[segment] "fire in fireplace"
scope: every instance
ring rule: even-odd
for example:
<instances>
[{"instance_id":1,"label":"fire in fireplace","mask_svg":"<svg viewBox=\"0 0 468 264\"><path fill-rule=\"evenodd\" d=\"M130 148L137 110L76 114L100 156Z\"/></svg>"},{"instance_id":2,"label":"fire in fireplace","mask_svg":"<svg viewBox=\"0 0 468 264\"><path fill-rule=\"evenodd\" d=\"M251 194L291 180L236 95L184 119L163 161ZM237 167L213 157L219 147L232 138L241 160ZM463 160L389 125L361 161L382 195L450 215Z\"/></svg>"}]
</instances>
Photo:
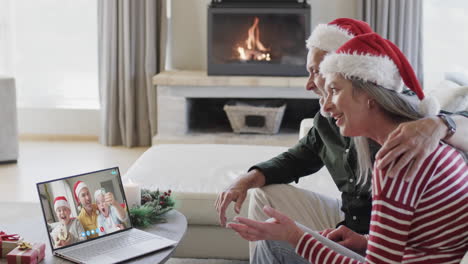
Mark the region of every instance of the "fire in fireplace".
<instances>
[{"instance_id":1,"label":"fire in fireplace","mask_svg":"<svg viewBox=\"0 0 468 264\"><path fill-rule=\"evenodd\" d=\"M309 33L310 23L310 6L305 2L299 3L291 0L261 1L225 1L220 2L214 1L210 4L208 11L208 75L253 75L276 76L307 76L306 67L306 54L305 41Z\"/></svg>"},{"instance_id":2,"label":"fire in fireplace","mask_svg":"<svg viewBox=\"0 0 468 264\"><path fill-rule=\"evenodd\" d=\"M254 21L252 26L248 30L248 37L245 41L245 45L238 45L237 50L239 54L238 58L242 61L248 61L252 60L259 61L271 61L271 54L269 53L270 49L265 48L265 47L260 40L260 31L258 25L259 21L259 17L254 17Z\"/></svg>"}]
</instances>

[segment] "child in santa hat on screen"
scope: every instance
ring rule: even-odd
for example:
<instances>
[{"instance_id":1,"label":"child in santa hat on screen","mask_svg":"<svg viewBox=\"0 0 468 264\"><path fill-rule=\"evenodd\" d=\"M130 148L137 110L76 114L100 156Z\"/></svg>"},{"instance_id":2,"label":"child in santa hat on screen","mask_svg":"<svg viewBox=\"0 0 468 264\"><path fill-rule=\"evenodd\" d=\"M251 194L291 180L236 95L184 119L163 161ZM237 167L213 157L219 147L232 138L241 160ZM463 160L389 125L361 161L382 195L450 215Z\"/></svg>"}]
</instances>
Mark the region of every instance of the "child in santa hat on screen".
<instances>
[{"instance_id":1,"label":"child in santa hat on screen","mask_svg":"<svg viewBox=\"0 0 468 264\"><path fill-rule=\"evenodd\" d=\"M128 220L128 217L126 213L123 214L123 219L121 219L120 214L118 210L123 208L113 199L113 203L106 202L106 191L102 188L96 191L94 195L95 200L99 211L99 213L97 221L99 229L99 235L102 235L114 232L125 228L125 224Z\"/></svg>"},{"instance_id":2,"label":"child in santa hat on screen","mask_svg":"<svg viewBox=\"0 0 468 264\"><path fill-rule=\"evenodd\" d=\"M52 230L51 235L53 239L55 248L61 247L85 240L86 238L80 235L84 232L84 229L80 222L75 218L71 218L71 211L70 206L67 200L64 196L57 196L54 200L54 209L56 216L60 223Z\"/></svg>"}]
</instances>

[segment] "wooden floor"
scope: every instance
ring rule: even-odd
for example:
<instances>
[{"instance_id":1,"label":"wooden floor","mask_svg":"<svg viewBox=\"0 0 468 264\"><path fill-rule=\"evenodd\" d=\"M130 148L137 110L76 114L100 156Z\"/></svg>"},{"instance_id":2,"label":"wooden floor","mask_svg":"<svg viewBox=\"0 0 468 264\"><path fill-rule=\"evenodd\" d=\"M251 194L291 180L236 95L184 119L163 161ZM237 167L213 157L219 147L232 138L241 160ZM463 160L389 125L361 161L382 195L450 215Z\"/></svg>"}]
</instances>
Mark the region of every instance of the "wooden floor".
<instances>
[{"instance_id":1,"label":"wooden floor","mask_svg":"<svg viewBox=\"0 0 468 264\"><path fill-rule=\"evenodd\" d=\"M38 197L36 189L36 183L42 181L69 176L96 170L117 166L119 166L122 176L134 162L147 148L145 147L132 148L118 147L107 147L102 145L96 141L73 141L55 140L51 141L39 140L21 140L19 145L20 149L19 158L17 164L0 164L0 201L19 201L38 202Z\"/></svg>"}]
</instances>

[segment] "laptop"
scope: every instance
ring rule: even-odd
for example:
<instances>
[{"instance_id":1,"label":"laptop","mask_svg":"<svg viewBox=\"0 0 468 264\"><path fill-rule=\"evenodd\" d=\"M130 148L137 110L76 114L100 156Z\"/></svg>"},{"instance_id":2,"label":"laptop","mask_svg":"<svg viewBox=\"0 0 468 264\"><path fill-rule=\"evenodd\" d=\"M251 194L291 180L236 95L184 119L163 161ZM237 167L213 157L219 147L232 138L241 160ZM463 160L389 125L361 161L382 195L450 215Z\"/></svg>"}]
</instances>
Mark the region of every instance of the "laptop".
<instances>
[{"instance_id":1,"label":"laptop","mask_svg":"<svg viewBox=\"0 0 468 264\"><path fill-rule=\"evenodd\" d=\"M114 263L126 260L152 252L174 246L177 242L151 233L142 231L133 227L130 220L128 206L124 191L120 174L118 167L106 169L44 182L36 183L39 197L53 255L78 263Z\"/></svg>"}]
</instances>

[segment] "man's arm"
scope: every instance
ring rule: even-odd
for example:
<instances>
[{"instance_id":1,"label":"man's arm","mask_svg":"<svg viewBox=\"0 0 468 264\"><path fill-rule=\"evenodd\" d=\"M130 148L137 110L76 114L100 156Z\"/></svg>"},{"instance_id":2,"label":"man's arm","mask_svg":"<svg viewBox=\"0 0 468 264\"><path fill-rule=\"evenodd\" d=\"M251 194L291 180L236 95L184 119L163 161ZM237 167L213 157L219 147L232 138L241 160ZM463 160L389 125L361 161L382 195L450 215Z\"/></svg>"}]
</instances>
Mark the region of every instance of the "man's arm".
<instances>
[{"instance_id":1,"label":"man's arm","mask_svg":"<svg viewBox=\"0 0 468 264\"><path fill-rule=\"evenodd\" d=\"M295 181L297 182L300 177L312 174L323 168L324 164L319 154L324 144L320 135L319 129L323 130L329 127L329 124L321 124L328 122L326 119L319 114L318 113L314 119L314 126L309 131L307 135L300 139L298 143L287 151L265 162L257 164L248 170L256 169L261 171L265 175L266 185L288 183ZM323 134L329 131L321 131Z\"/></svg>"},{"instance_id":2,"label":"man's arm","mask_svg":"<svg viewBox=\"0 0 468 264\"><path fill-rule=\"evenodd\" d=\"M466 133L468 133L468 113L462 112L459 114L450 115L455 122L457 127L455 134L446 140L448 129L447 125L438 117L429 117L414 121L402 123L388 137L386 141L376 156L376 161L377 169L381 170L385 168L392 162L398 159L398 162L387 172L387 176L393 177L403 168L410 163L407 178L412 178L420 168L423 162L435 149L441 140L465 152L468 152L468 142L466 139Z\"/></svg>"},{"instance_id":3,"label":"man's arm","mask_svg":"<svg viewBox=\"0 0 468 264\"><path fill-rule=\"evenodd\" d=\"M226 224L227 219L226 216L226 210L231 202L235 202L235 206L234 209L237 214L239 214L243 203L247 195L247 191L252 188L257 188L261 187L265 185L265 177L261 171L254 169L245 174L240 176L228 187L222 192L218 196L215 202L215 207L218 213L220 225L224 227Z\"/></svg>"},{"instance_id":4,"label":"man's arm","mask_svg":"<svg viewBox=\"0 0 468 264\"><path fill-rule=\"evenodd\" d=\"M113 206L116 210L118 217L121 221L125 221L126 219L126 211L115 199L113 193L109 192L108 192L104 195L105 199L105 202L109 205L113 205Z\"/></svg>"},{"instance_id":5,"label":"man's arm","mask_svg":"<svg viewBox=\"0 0 468 264\"><path fill-rule=\"evenodd\" d=\"M221 226L225 226L226 222L226 210L231 202L235 202L234 211L239 214L243 203L246 197L248 189L261 187L265 185L276 183L288 183L298 179L298 178L318 171L323 165L321 158L317 155L317 150L323 145L314 126L306 136L301 139L296 145L285 152L267 161L257 164L249 169L248 173L239 176L232 184L219 194L215 203L215 207L218 213Z\"/></svg>"}]
</instances>

